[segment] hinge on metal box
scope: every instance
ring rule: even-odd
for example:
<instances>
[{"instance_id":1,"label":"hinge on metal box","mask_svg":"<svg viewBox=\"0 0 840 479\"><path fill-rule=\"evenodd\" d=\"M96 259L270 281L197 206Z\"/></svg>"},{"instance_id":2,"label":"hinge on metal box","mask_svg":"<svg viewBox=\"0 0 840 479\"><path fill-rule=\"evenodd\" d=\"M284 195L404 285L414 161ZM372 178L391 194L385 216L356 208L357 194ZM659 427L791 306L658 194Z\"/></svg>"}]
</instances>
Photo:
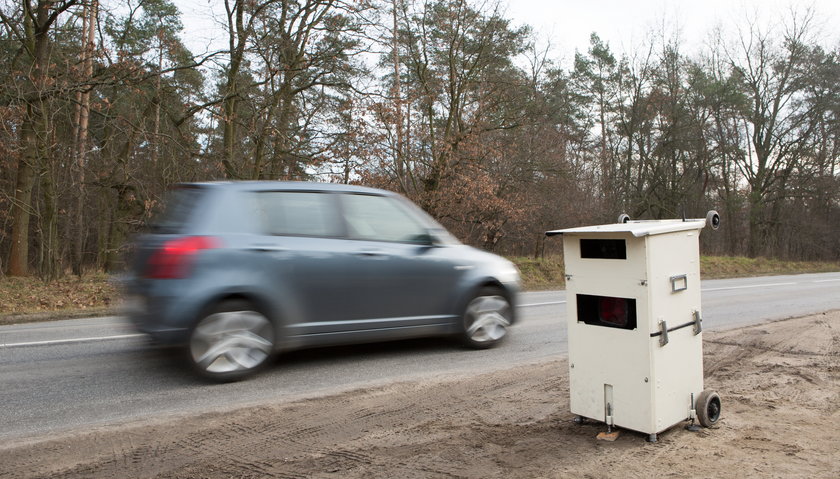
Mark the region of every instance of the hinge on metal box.
<instances>
[{"instance_id":1,"label":"hinge on metal box","mask_svg":"<svg viewBox=\"0 0 840 479\"><path fill-rule=\"evenodd\" d=\"M664 346L669 343L667 325L665 321L659 321L659 340L660 346Z\"/></svg>"}]
</instances>

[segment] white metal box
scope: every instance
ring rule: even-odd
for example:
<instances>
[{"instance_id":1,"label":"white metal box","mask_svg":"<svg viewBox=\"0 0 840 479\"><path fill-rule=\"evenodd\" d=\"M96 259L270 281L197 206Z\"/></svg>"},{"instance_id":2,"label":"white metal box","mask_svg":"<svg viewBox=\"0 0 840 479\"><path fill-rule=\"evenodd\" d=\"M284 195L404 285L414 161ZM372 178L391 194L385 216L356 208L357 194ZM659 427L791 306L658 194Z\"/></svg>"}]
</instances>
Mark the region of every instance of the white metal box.
<instances>
[{"instance_id":1,"label":"white metal box","mask_svg":"<svg viewBox=\"0 0 840 479\"><path fill-rule=\"evenodd\" d=\"M699 234L706 220L661 220L629 222L552 231L547 234L562 234L565 259L570 380L570 409L578 416L649 434L651 440L656 440L656 434L695 416L695 402L704 390L703 379L699 254ZM720 404L718 398L713 413L716 422Z\"/></svg>"}]
</instances>

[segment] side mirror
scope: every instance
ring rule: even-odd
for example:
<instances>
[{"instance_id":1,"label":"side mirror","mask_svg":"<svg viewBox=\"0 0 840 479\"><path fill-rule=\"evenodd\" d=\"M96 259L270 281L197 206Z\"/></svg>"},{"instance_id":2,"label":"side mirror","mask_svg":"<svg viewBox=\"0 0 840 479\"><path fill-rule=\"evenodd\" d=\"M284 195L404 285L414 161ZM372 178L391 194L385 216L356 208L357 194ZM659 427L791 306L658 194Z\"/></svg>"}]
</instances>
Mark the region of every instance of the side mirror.
<instances>
[{"instance_id":1,"label":"side mirror","mask_svg":"<svg viewBox=\"0 0 840 479\"><path fill-rule=\"evenodd\" d=\"M422 234L415 236L415 241L419 244L425 246L432 247L436 247L442 245L443 243L435 230L427 230Z\"/></svg>"}]
</instances>

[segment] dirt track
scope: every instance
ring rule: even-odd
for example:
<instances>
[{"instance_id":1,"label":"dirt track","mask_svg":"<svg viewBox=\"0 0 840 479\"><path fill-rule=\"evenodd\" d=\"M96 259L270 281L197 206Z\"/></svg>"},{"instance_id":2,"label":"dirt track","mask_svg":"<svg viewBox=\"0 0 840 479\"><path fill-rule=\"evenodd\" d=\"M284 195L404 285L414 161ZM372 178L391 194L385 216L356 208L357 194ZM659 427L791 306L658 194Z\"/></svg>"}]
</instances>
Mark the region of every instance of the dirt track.
<instances>
[{"instance_id":1,"label":"dirt track","mask_svg":"<svg viewBox=\"0 0 840 479\"><path fill-rule=\"evenodd\" d=\"M605 429L601 424L575 425L568 410L567 361L550 361L479 376L456 377L349 392L332 397L244 409L229 413L186 417L164 423L148 423L107 427L54 440L0 445L0 478L40 477L117 478L144 477L181 478L322 477L326 478L545 477L764 477L840 478L840 311L826 314L772 323L720 333L704 332L706 386L719 392L723 401L723 417L715 428L693 433L678 426L660 435L658 443L647 443L643 435L625 430L615 443L597 441L594 436Z\"/></svg>"}]
</instances>

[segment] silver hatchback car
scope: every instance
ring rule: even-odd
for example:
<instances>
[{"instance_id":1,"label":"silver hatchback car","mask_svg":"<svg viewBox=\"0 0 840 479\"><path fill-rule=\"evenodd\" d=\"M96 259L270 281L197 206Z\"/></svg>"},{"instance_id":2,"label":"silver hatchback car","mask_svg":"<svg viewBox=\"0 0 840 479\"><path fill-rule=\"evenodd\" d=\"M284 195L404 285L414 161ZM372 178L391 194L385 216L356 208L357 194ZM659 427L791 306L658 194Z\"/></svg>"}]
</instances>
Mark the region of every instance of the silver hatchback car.
<instances>
[{"instance_id":1,"label":"silver hatchback car","mask_svg":"<svg viewBox=\"0 0 840 479\"><path fill-rule=\"evenodd\" d=\"M127 314L136 326L159 343L185 345L188 359L200 374L221 381L240 379L256 371L276 352L307 347L392 340L428 336L455 336L472 348L489 348L503 340L515 318L515 305L520 279L514 264L500 257L462 244L422 210L398 194L377 189L335 184L292 182L214 182L177 185L170 194L164 211L135 242L125 287Z\"/></svg>"}]
</instances>

